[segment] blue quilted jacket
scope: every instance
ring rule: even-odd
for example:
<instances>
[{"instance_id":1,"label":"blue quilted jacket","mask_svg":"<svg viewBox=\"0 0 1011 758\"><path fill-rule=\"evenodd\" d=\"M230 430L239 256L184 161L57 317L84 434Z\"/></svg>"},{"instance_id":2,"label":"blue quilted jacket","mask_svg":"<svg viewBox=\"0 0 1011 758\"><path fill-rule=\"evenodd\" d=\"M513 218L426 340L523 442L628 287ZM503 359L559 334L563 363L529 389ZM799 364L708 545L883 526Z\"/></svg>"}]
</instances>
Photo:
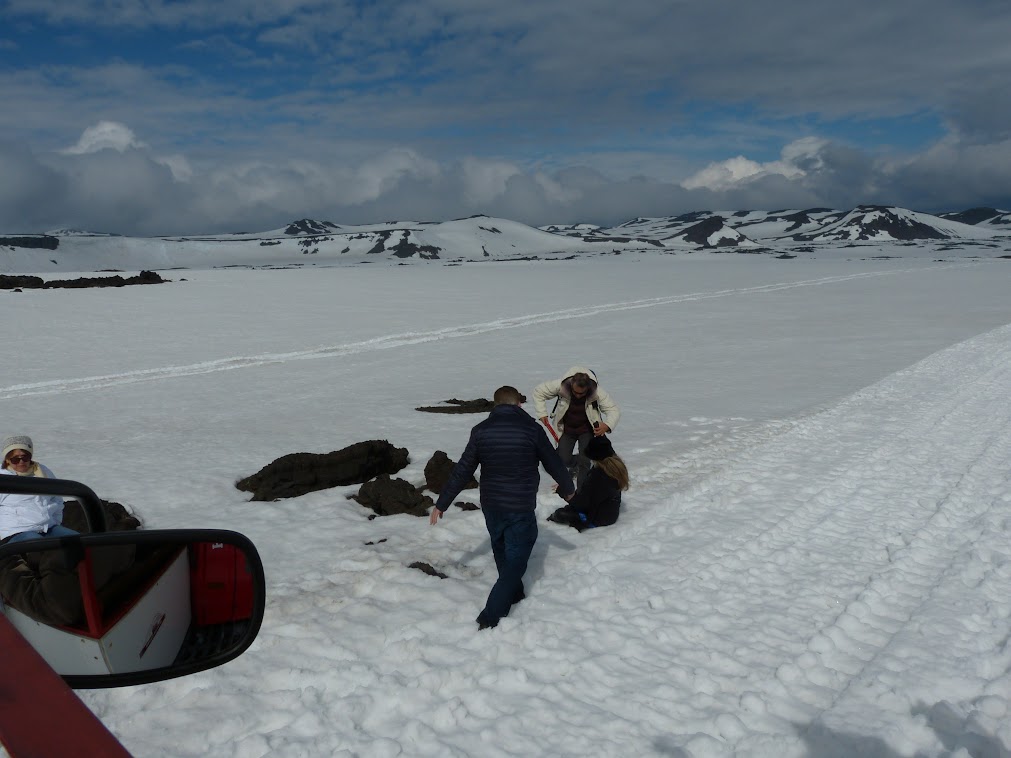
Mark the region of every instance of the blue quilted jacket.
<instances>
[{"instance_id":1,"label":"blue quilted jacket","mask_svg":"<svg viewBox=\"0 0 1011 758\"><path fill-rule=\"evenodd\" d=\"M559 485L558 494L563 497L574 492L571 476L555 449L548 440L545 430L519 406L499 405L494 408L486 419L473 428L467 445L459 461L454 467L436 503L438 510L445 511L481 465L480 490L482 507L518 511L535 510L539 481L539 464L543 464L546 471Z\"/></svg>"}]
</instances>

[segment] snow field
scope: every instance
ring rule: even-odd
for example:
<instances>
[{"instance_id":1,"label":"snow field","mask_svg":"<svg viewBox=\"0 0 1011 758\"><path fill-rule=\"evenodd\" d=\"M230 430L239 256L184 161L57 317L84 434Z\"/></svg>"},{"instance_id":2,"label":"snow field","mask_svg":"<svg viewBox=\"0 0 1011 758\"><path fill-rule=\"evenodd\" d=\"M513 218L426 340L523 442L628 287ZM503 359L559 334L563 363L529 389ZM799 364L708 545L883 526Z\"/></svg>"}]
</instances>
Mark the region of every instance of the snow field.
<instances>
[{"instance_id":1,"label":"snow field","mask_svg":"<svg viewBox=\"0 0 1011 758\"><path fill-rule=\"evenodd\" d=\"M35 436L41 461L136 509L148 526L213 526L243 530L257 543L267 570L268 605L261 636L241 659L203 674L144 687L81 693L85 700L137 756L778 756L1001 754L1010 745L1011 515L1009 498L1011 327L1004 263L828 260L793 263L735 258L316 272L191 272L183 282L132 291L21 293L2 300L37 324L35 348L0 366L0 407L7 425ZM346 499L357 487L337 488L278 503L250 503L231 484L287 451L329 451L362 439L386 438L411 450L412 464L398 476L417 483L434 449L457 458L477 417L416 413L415 406L486 395L505 380L525 391L587 354L624 411L613 442L634 475L618 525L581 534L543 520L559 503L544 480L539 501L541 532L527 576L528 596L495 631L476 633L474 621L495 574L480 513L452 510L437 528L410 516L375 519ZM449 576L439 580L407 566L423 560Z\"/></svg>"}]
</instances>

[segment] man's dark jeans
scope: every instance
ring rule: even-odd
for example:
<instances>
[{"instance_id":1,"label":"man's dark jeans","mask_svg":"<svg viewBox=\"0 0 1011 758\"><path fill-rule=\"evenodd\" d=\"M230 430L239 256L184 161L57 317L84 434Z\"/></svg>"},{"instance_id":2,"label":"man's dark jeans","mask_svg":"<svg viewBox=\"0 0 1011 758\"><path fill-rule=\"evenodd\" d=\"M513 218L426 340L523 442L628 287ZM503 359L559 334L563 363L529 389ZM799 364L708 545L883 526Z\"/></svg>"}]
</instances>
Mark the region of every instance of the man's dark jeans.
<instances>
[{"instance_id":1,"label":"man's dark jeans","mask_svg":"<svg viewBox=\"0 0 1011 758\"><path fill-rule=\"evenodd\" d=\"M574 477L577 488L581 486L591 467L592 463L584 453L586 447L594 436L592 430L577 436L573 436L563 432L558 442L557 450L563 462ZM573 452L578 441L578 453Z\"/></svg>"},{"instance_id":2,"label":"man's dark jeans","mask_svg":"<svg viewBox=\"0 0 1011 758\"><path fill-rule=\"evenodd\" d=\"M491 590L485 608L478 617L478 623L495 626L499 619L507 615L512 605L523 593L522 578L526 570L529 558L538 534L537 519L534 511L514 511L485 507L483 511L490 538L494 558L499 577Z\"/></svg>"}]
</instances>

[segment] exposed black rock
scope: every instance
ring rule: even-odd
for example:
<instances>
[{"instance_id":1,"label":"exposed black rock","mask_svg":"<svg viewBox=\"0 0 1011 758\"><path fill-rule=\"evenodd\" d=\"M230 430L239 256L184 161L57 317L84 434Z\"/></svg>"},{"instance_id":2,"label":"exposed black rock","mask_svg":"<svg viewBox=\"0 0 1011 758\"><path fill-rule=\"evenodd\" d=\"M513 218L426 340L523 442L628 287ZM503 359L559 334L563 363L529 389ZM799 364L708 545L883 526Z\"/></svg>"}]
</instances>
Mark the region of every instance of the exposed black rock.
<instances>
[{"instance_id":1,"label":"exposed black rock","mask_svg":"<svg viewBox=\"0 0 1011 758\"><path fill-rule=\"evenodd\" d=\"M444 451L437 450L426 465L424 470L427 489L436 493L440 493L447 482L455 464ZM471 489L479 486L476 479L472 478L463 489Z\"/></svg>"},{"instance_id":2,"label":"exposed black rock","mask_svg":"<svg viewBox=\"0 0 1011 758\"><path fill-rule=\"evenodd\" d=\"M427 516L434 505L434 500L403 479L391 479L388 474L383 474L363 484L357 495L350 496L351 499L372 510L379 516L385 516L403 513L421 517Z\"/></svg>"},{"instance_id":3,"label":"exposed black rock","mask_svg":"<svg viewBox=\"0 0 1011 758\"><path fill-rule=\"evenodd\" d=\"M379 237L379 241L366 253L369 255L378 254L384 252L386 249L386 243L392 235L392 231L386 230L388 231L380 231L375 234Z\"/></svg>"},{"instance_id":4,"label":"exposed black rock","mask_svg":"<svg viewBox=\"0 0 1011 758\"><path fill-rule=\"evenodd\" d=\"M409 564L410 569L411 568L417 569L431 576L434 576L443 579L447 578L447 575L436 570L429 564L420 561Z\"/></svg>"},{"instance_id":5,"label":"exposed black rock","mask_svg":"<svg viewBox=\"0 0 1011 758\"><path fill-rule=\"evenodd\" d=\"M139 275L127 278L117 275L109 277L85 277L69 280L52 280L48 282L37 276L19 275L0 275L0 289L47 289L66 288L71 289L109 287L164 283L168 281L162 278L158 273L150 271L142 271Z\"/></svg>"},{"instance_id":6,"label":"exposed black rock","mask_svg":"<svg viewBox=\"0 0 1011 758\"><path fill-rule=\"evenodd\" d=\"M0 246L18 247L34 249L39 249L56 250L59 245L59 238L49 235L33 235L31 236L22 236L0 237Z\"/></svg>"},{"instance_id":7,"label":"exposed black rock","mask_svg":"<svg viewBox=\"0 0 1011 758\"><path fill-rule=\"evenodd\" d=\"M391 250L396 257L403 258L413 257L416 256L421 259L431 260L439 258L440 249L434 246L428 245L421 245L409 241L409 232L403 232L402 238Z\"/></svg>"},{"instance_id":8,"label":"exposed black rock","mask_svg":"<svg viewBox=\"0 0 1011 758\"><path fill-rule=\"evenodd\" d=\"M309 235L320 234L325 234L331 232L340 231L340 225L326 221L321 222L309 219L302 219L291 223L285 228L285 234L292 235L298 235L305 234Z\"/></svg>"},{"instance_id":9,"label":"exposed black rock","mask_svg":"<svg viewBox=\"0 0 1011 758\"><path fill-rule=\"evenodd\" d=\"M252 493L252 501L266 501L298 496L314 491L365 482L379 475L397 473L409 464L409 456L406 448L397 448L385 440L372 440L356 443L341 450L324 454L294 453L280 457L256 473L237 482L236 489Z\"/></svg>"},{"instance_id":10,"label":"exposed black rock","mask_svg":"<svg viewBox=\"0 0 1011 758\"><path fill-rule=\"evenodd\" d=\"M122 504L112 501L100 500L105 515L107 531L129 531L138 529L141 525L140 520L126 509ZM64 511L62 525L83 534L90 532L82 504L78 500L67 499L64 504Z\"/></svg>"},{"instance_id":11,"label":"exposed black rock","mask_svg":"<svg viewBox=\"0 0 1011 758\"><path fill-rule=\"evenodd\" d=\"M735 246L739 244L740 238L734 239L725 237L720 239L715 245L709 242L709 238L723 229L725 225L723 217L718 215L709 217L690 227L680 234L674 236L706 248L713 248Z\"/></svg>"},{"instance_id":12,"label":"exposed black rock","mask_svg":"<svg viewBox=\"0 0 1011 758\"><path fill-rule=\"evenodd\" d=\"M494 407L493 401L485 399L461 400L455 398L444 401L447 405L443 406L427 406L415 408L419 411L433 413L449 413L453 414L476 413L489 413ZM522 401L525 402L525 396Z\"/></svg>"}]
</instances>

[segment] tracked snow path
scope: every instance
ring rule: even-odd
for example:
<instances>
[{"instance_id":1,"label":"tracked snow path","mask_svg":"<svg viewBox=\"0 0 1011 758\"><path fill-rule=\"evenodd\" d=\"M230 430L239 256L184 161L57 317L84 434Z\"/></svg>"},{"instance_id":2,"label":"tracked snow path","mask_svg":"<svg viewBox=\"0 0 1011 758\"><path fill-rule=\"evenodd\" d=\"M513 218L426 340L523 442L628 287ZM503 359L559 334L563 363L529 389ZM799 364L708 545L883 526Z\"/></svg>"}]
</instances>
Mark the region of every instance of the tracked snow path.
<instances>
[{"instance_id":1,"label":"tracked snow path","mask_svg":"<svg viewBox=\"0 0 1011 758\"><path fill-rule=\"evenodd\" d=\"M613 312L672 305L709 299L753 295L803 287L830 285L859 279L907 273L921 273L923 268L915 268L832 276L800 281L775 283L753 287L735 288L609 303L530 314L473 324L468 324L433 330L392 334L361 341L288 352L229 357L197 363L131 371L121 373L18 384L0 387L0 400L101 389L122 385L165 380L295 361L345 357L367 352L391 349L436 341L470 337L490 332L527 327ZM978 265L974 262L935 267L932 271Z\"/></svg>"},{"instance_id":2,"label":"tracked snow path","mask_svg":"<svg viewBox=\"0 0 1011 758\"><path fill-rule=\"evenodd\" d=\"M681 750L692 756L751 755L860 754L867 740L878 740L882 756L889 739L915 728L945 737L936 717L939 707L1005 715L1011 693L1009 634L1011 627L1011 479L1011 327L1004 327L928 358L831 408L781 430L731 461L718 449L700 469L712 472L684 489L655 486L669 475L656 470L630 494L620 527L583 534L578 548L551 558L519 625L507 618L494 644L519 645L535 652L522 681L509 683L541 703L516 714L501 712L483 727L516 745L524 725L546 719L530 732L557 734L557 744L527 746L537 754L644 754ZM567 628L561 639L584 649L585 665L559 667L564 651L551 649L561 624ZM607 720L607 729L586 728L588 712ZM547 541L568 538L566 531L549 524ZM643 730L656 738L643 744Z\"/></svg>"},{"instance_id":3,"label":"tracked snow path","mask_svg":"<svg viewBox=\"0 0 1011 758\"><path fill-rule=\"evenodd\" d=\"M814 415L775 425L742 444L718 444L636 476L618 525L581 534L544 522L528 579L529 596L494 632L475 634L472 621L494 569L479 547L460 555L445 531L423 531L414 539L450 578L434 584L418 576L414 591L428 598L391 625L388 618L403 595L378 578L400 576L400 566L377 561L376 547L348 553L315 589L278 588L260 646L289 649L286 666L266 673L231 669L226 687L253 692L275 711L269 732L249 741L251 755L307 756L322 746L301 735L307 711L327 714L343 754L367 756L569 756L674 755L683 758L841 756L948 756L964 745L971 755L1004 756L1011 718L1011 479L1011 331L1010 325L953 346ZM312 591L312 621L300 615L298 628L280 623L288 603L301 603ZM276 710L282 693L296 693L291 712ZM308 648L326 662L309 668L301 657ZM558 501L545 493L541 514ZM471 546L480 543L475 519ZM333 588L355 588L348 597Z\"/></svg>"}]
</instances>

